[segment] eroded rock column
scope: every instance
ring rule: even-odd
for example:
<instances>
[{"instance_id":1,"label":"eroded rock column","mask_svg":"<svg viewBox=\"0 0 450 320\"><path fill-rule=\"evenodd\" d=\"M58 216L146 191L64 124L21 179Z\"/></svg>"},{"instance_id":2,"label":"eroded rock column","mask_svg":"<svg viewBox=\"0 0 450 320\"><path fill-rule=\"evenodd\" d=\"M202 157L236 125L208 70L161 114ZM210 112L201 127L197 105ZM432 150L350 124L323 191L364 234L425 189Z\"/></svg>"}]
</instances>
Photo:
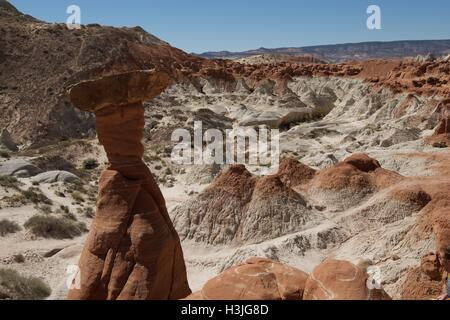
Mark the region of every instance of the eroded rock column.
<instances>
[{"instance_id":1,"label":"eroded rock column","mask_svg":"<svg viewBox=\"0 0 450 320\"><path fill-rule=\"evenodd\" d=\"M110 164L100 177L96 215L79 262L81 281L81 287L70 291L67 299L80 300L117 300L181 299L192 293L188 285L185 264L178 234L174 228L167 211L164 198L150 171L142 160L144 149L142 142L144 127L144 108L141 101L153 98L161 93L170 83L169 77L164 73L153 71L143 71L117 75L80 83L71 89L70 96L74 105L82 110L95 112L98 137L107 154Z\"/></svg>"}]
</instances>

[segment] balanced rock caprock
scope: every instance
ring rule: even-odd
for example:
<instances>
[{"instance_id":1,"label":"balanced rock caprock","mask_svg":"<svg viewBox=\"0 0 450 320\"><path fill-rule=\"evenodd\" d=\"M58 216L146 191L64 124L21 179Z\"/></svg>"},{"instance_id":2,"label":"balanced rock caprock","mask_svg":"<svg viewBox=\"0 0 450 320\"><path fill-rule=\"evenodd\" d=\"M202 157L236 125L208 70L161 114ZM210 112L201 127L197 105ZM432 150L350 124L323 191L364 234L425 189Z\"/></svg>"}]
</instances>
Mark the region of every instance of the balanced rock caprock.
<instances>
[{"instance_id":1,"label":"balanced rock caprock","mask_svg":"<svg viewBox=\"0 0 450 320\"><path fill-rule=\"evenodd\" d=\"M80 287L70 290L68 299L75 300L161 300L186 298L191 292L187 280L184 258L178 235L169 217L163 196L151 173L142 160L144 149L142 144L144 124L144 108L142 102L160 94L171 82L169 76L164 73L155 71L137 71L79 83L70 90L70 97L73 104L82 110L96 113L96 127L99 141L104 146L110 165L100 176L96 215L91 227L79 262L80 274Z\"/></svg>"}]
</instances>

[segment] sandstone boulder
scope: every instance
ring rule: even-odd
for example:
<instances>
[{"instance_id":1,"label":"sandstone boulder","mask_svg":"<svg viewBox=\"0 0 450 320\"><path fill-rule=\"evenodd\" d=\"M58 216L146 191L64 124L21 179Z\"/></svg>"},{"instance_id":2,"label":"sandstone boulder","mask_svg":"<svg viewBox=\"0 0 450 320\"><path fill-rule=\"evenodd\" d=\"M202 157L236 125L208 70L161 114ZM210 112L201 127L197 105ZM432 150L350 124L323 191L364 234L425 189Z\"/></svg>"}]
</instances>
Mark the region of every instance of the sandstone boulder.
<instances>
[{"instance_id":1,"label":"sandstone boulder","mask_svg":"<svg viewBox=\"0 0 450 320\"><path fill-rule=\"evenodd\" d=\"M48 184L50 183L61 182L67 183L68 182L73 182L80 179L77 176L69 172L65 171L49 171L37 175L32 178L31 180L32 182Z\"/></svg>"},{"instance_id":2,"label":"sandstone boulder","mask_svg":"<svg viewBox=\"0 0 450 320\"><path fill-rule=\"evenodd\" d=\"M302 300L303 292L308 275L302 271L284 264L266 259L260 258L251 258L246 263L229 269L206 283L202 290L188 297L187 300Z\"/></svg>"},{"instance_id":3,"label":"sandstone boulder","mask_svg":"<svg viewBox=\"0 0 450 320\"><path fill-rule=\"evenodd\" d=\"M0 175L6 176L27 177L31 177L36 175L42 173L42 170L31 163L25 160L21 159L15 159L4 162L0 163Z\"/></svg>"},{"instance_id":4,"label":"sandstone boulder","mask_svg":"<svg viewBox=\"0 0 450 320\"><path fill-rule=\"evenodd\" d=\"M400 289L401 298L405 300L433 300L438 298L441 294L446 281L446 276L436 253L430 253L422 257L420 267L409 270ZM437 246L438 252L442 248L450 244L450 233L448 229L438 234L437 241Z\"/></svg>"},{"instance_id":5,"label":"sandstone boulder","mask_svg":"<svg viewBox=\"0 0 450 320\"><path fill-rule=\"evenodd\" d=\"M367 283L368 275L363 270L349 262L331 259L327 259L313 270L308 279L305 286L305 290L303 298L305 300L366 300L370 299L370 291L368 288Z\"/></svg>"}]
</instances>

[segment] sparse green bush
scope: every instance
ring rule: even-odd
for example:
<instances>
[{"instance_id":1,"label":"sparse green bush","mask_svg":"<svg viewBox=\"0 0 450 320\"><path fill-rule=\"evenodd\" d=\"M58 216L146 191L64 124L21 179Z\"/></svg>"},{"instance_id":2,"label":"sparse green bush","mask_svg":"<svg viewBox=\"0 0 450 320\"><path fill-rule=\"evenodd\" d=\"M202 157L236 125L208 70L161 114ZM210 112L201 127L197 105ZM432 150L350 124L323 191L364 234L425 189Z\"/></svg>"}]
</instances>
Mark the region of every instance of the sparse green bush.
<instances>
[{"instance_id":1,"label":"sparse green bush","mask_svg":"<svg viewBox=\"0 0 450 320\"><path fill-rule=\"evenodd\" d=\"M0 186L4 187L5 188L15 189L18 190L18 186L21 184L15 177L7 176L0 176Z\"/></svg>"},{"instance_id":2,"label":"sparse green bush","mask_svg":"<svg viewBox=\"0 0 450 320\"><path fill-rule=\"evenodd\" d=\"M153 154L149 155L145 155L144 158L145 161L150 163L151 162L160 161L162 160L160 156L157 154Z\"/></svg>"},{"instance_id":3,"label":"sparse green bush","mask_svg":"<svg viewBox=\"0 0 450 320\"><path fill-rule=\"evenodd\" d=\"M43 204L52 205L53 203L50 199L43 194L40 189L32 187L25 191L22 191L21 194L25 203Z\"/></svg>"},{"instance_id":4,"label":"sparse green bush","mask_svg":"<svg viewBox=\"0 0 450 320\"><path fill-rule=\"evenodd\" d=\"M25 257L21 254L17 254L13 256L13 259L15 263L24 263L25 261Z\"/></svg>"},{"instance_id":5,"label":"sparse green bush","mask_svg":"<svg viewBox=\"0 0 450 320\"><path fill-rule=\"evenodd\" d=\"M0 221L0 236L3 237L7 235L8 234L15 233L21 230L21 227L15 222L13 222L5 219Z\"/></svg>"},{"instance_id":6,"label":"sparse green bush","mask_svg":"<svg viewBox=\"0 0 450 320\"><path fill-rule=\"evenodd\" d=\"M19 274L17 271L9 269L0 269L0 296L10 299L19 300L39 300L48 297L51 293L50 287L41 280L37 278L31 277L25 277Z\"/></svg>"},{"instance_id":7,"label":"sparse green bush","mask_svg":"<svg viewBox=\"0 0 450 320\"><path fill-rule=\"evenodd\" d=\"M88 207L85 210L85 216L88 218L93 218L95 215L95 213L93 209L94 208Z\"/></svg>"},{"instance_id":8,"label":"sparse green bush","mask_svg":"<svg viewBox=\"0 0 450 320\"><path fill-rule=\"evenodd\" d=\"M74 181L69 183L67 186L67 190L71 193L77 191L84 194L85 193L88 191L85 188L85 182L84 182L81 180L74 180Z\"/></svg>"},{"instance_id":9,"label":"sparse green bush","mask_svg":"<svg viewBox=\"0 0 450 320\"><path fill-rule=\"evenodd\" d=\"M43 204L45 205L38 206L37 209L41 212L45 214L51 214L53 211L52 207L49 205Z\"/></svg>"},{"instance_id":10,"label":"sparse green bush","mask_svg":"<svg viewBox=\"0 0 450 320\"><path fill-rule=\"evenodd\" d=\"M0 151L0 157L8 159L10 158L10 154L8 152L4 151Z\"/></svg>"},{"instance_id":11,"label":"sparse green bush","mask_svg":"<svg viewBox=\"0 0 450 320\"><path fill-rule=\"evenodd\" d=\"M70 212L66 213L62 216L65 218L73 221L78 221L77 217L72 213Z\"/></svg>"},{"instance_id":12,"label":"sparse green bush","mask_svg":"<svg viewBox=\"0 0 450 320\"><path fill-rule=\"evenodd\" d=\"M61 198L65 198L65 194L64 193L59 191L55 191L55 195Z\"/></svg>"},{"instance_id":13,"label":"sparse green bush","mask_svg":"<svg viewBox=\"0 0 450 320\"><path fill-rule=\"evenodd\" d=\"M72 198L78 203L83 203L85 201L83 197L79 192L76 191L72 193Z\"/></svg>"},{"instance_id":14,"label":"sparse green bush","mask_svg":"<svg viewBox=\"0 0 450 320\"><path fill-rule=\"evenodd\" d=\"M34 235L39 236L46 238L63 239L70 239L74 237L79 236L83 233L87 231L86 225L83 223L76 222L64 217L63 218L59 218L51 216L36 215L28 220L25 224L25 228L30 230Z\"/></svg>"}]
</instances>

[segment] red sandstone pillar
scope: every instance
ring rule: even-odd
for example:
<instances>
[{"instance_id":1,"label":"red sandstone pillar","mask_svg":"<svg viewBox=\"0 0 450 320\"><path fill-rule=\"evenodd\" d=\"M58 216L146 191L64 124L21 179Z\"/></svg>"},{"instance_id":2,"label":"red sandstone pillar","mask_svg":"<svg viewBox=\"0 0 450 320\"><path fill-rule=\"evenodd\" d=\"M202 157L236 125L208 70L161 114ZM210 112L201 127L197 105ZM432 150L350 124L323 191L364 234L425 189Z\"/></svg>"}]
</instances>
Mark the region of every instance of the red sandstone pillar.
<instances>
[{"instance_id":1,"label":"red sandstone pillar","mask_svg":"<svg viewBox=\"0 0 450 320\"><path fill-rule=\"evenodd\" d=\"M151 173L142 160L144 149L142 142L144 125L144 109L142 102L158 95L170 84L170 79L165 73L153 71L137 71L79 83L70 90L70 97L75 106L85 111L95 112L98 137L107 154L110 164L100 177L97 211L80 259L81 288L69 291L68 299L77 300L117 300L181 299L190 294L183 255L179 238L168 214L163 196Z\"/></svg>"}]
</instances>

